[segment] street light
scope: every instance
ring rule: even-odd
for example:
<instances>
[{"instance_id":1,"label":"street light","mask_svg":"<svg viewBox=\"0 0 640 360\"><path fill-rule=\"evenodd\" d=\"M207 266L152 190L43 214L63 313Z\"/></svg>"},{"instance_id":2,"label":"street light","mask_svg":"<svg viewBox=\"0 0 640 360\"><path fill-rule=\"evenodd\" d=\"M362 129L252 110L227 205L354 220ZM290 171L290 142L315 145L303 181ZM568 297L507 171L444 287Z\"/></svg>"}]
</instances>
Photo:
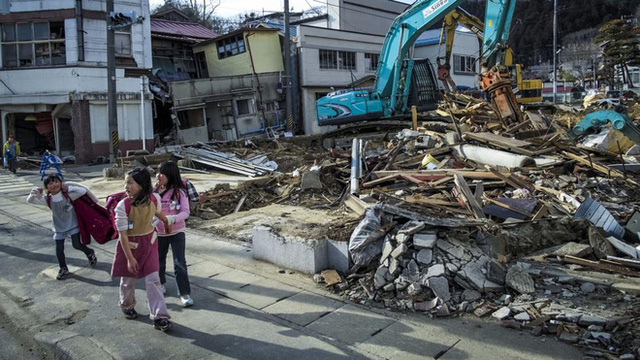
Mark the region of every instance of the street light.
<instances>
[{"instance_id":1,"label":"street light","mask_svg":"<svg viewBox=\"0 0 640 360\"><path fill-rule=\"evenodd\" d=\"M553 47L554 51L553 56L553 103L556 104L557 102L557 66L556 62L557 54L556 50L557 48L557 0L554 0L553 24Z\"/></svg>"}]
</instances>

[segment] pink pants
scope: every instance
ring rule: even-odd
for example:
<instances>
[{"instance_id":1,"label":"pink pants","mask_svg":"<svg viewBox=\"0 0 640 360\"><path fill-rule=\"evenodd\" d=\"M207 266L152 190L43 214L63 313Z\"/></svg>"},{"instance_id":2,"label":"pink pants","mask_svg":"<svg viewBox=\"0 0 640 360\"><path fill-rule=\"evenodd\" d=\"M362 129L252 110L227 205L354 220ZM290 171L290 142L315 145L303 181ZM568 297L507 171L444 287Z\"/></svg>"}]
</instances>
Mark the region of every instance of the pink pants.
<instances>
[{"instance_id":1,"label":"pink pants","mask_svg":"<svg viewBox=\"0 0 640 360\"><path fill-rule=\"evenodd\" d=\"M150 316L151 320L162 319L169 319L170 317L167 310L165 301L160 282L159 274L157 271L151 273L144 278ZM137 278L127 277L121 277L119 289L119 306L124 310L133 309L136 303L135 296L135 291Z\"/></svg>"}]
</instances>

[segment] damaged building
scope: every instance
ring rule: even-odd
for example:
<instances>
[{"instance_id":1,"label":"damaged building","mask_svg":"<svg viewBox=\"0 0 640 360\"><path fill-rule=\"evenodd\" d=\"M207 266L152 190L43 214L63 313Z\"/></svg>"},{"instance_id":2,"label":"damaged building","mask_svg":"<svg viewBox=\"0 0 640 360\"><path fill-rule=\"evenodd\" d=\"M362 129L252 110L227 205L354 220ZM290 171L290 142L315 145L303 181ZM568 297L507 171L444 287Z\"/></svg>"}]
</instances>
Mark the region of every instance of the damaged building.
<instances>
[{"instance_id":1,"label":"damaged building","mask_svg":"<svg viewBox=\"0 0 640 360\"><path fill-rule=\"evenodd\" d=\"M77 162L89 162L99 156L106 156L109 152L107 97L106 1L68 0L40 2L11 1L8 13L0 14L2 33L0 84L0 112L3 142L9 133L14 133L26 154L39 155L46 149L64 156L74 155ZM115 12L134 12L145 19L141 22L116 31L115 38L119 147L121 151L141 148L141 132L146 134L147 149L153 147L152 135L151 94L147 91L141 95L140 78L149 73L152 59L148 2L133 2L115 0ZM144 104L144 133L140 125L141 96Z\"/></svg>"},{"instance_id":2,"label":"damaged building","mask_svg":"<svg viewBox=\"0 0 640 360\"><path fill-rule=\"evenodd\" d=\"M284 113L283 78L284 66L282 52L282 38L278 29L259 27L255 28L244 28L195 45L193 51L198 63L205 63L209 78L170 82L170 88L173 99L173 112L179 125L178 134L178 141L182 143L193 143L199 141L217 140L228 141L267 132L271 128L277 128L284 124Z\"/></svg>"}]
</instances>

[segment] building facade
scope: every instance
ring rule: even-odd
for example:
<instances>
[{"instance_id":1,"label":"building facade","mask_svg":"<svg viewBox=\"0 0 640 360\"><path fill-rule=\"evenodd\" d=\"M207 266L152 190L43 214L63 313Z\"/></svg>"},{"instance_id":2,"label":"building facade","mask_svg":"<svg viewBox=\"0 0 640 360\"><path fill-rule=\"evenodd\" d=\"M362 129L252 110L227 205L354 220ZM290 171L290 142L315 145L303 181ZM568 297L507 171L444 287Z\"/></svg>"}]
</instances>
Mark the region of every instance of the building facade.
<instances>
[{"instance_id":1,"label":"building facade","mask_svg":"<svg viewBox=\"0 0 640 360\"><path fill-rule=\"evenodd\" d=\"M62 156L75 155L77 162L88 162L99 156L108 156L110 140L107 107L107 50L106 45L107 25L106 0L58 0L53 1L10 1L9 11L0 15L0 25L2 29L0 53L0 115L3 142L9 133L14 133L27 154L38 155L45 150L55 151ZM148 1L115 0L115 12L134 12L145 19L141 22L115 32L117 107L119 146L121 151L142 148L142 133L148 149L153 149L153 133L151 95L147 90L141 91L140 77L149 73L152 65L149 12ZM141 120L141 99L145 118Z\"/></svg>"},{"instance_id":2,"label":"building facade","mask_svg":"<svg viewBox=\"0 0 640 360\"><path fill-rule=\"evenodd\" d=\"M173 102L172 112L179 123L180 141L186 143L211 140L226 141L268 133L268 128L277 127L284 123L284 100L282 89L282 77L284 70L281 38L278 29L260 28L245 28L195 45L193 51L196 58L204 59L209 78L171 82L170 86Z\"/></svg>"}]
</instances>

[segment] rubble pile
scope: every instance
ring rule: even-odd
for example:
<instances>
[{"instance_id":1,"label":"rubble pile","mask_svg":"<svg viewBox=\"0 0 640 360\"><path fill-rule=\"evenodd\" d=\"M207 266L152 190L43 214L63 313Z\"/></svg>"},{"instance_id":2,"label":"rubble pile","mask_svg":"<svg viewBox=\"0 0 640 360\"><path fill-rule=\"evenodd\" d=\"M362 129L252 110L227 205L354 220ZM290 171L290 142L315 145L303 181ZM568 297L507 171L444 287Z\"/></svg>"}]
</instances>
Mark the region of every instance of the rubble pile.
<instances>
[{"instance_id":1,"label":"rubble pile","mask_svg":"<svg viewBox=\"0 0 640 360\"><path fill-rule=\"evenodd\" d=\"M640 342L636 334L640 318L637 293L640 287L640 252L639 241L640 201L638 179L633 167L640 161L633 149L636 145L616 130L603 126L597 133L575 140L566 135L583 115L564 112L552 114L526 112L527 126L503 123L482 101L460 95L455 100L450 97L438 111L439 121L401 131L389 144L356 139L352 155L350 193L344 200L348 207L364 216L350 237L349 250L354 265L343 281L332 287L354 302L394 309L421 312L434 316L448 316L469 313L498 319L507 327L557 336L560 340L581 345L593 357L637 352ZM637 285L631 292L614 285L625 280Z\"/></svg>"}]
</instances>

